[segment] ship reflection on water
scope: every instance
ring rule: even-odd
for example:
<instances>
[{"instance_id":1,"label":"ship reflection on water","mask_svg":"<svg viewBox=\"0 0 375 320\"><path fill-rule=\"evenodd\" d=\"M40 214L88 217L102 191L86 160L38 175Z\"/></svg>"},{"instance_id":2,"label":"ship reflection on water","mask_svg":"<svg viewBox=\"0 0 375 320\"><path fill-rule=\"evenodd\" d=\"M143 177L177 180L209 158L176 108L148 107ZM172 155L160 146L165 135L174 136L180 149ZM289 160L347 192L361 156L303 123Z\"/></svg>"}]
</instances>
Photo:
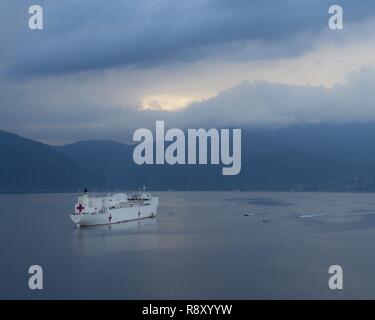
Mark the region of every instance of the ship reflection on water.
<instances>
[{"instance_id":1,"label":"ship reflection on water","mask_svg":"<svg viewBox=\"0 0 375 320\"><path fill-rule=\"evenodd\" d=\"M108 252L116 252L152 249L158 246L158 235L156 231L157 229L157 218L152 218L148 219L143 219L108 225L84 227L74 227L72 231L72 237L73 251L78 255L99 255Z\"/></svg>"},{"instance_id":2,"label":"ship reflection on water","mask_svg":"<svg viewBox=\"0 0 375 320\"><path fill-rule=\"evenodd\" d=\"M375 283L374 279L375 257L372 253L375 241L375 196L371 193L237 192L160 192L161 205L156 218L118 224L75 228L68 215L76 194L52 194L6 195L1 197L3 211L13 213L4 215L0 225L1 283L0 298L14 299L35 298L35 293L25 285L25 275L31 263L43 266L46 288L36 296L51 299L294 299L375 298ZM328 286L328 268L332 265L341 265L344 271L344 290L330 290Z\"/></svg>"}]
</instances>

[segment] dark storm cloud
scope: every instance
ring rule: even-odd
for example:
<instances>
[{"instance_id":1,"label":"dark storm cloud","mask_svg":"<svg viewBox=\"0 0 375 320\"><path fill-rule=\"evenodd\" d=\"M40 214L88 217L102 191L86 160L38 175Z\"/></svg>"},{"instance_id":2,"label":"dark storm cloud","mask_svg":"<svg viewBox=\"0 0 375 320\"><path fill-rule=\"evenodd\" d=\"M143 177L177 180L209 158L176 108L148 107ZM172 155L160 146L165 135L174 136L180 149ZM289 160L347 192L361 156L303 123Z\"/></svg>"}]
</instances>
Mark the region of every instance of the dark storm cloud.
<instances>
[{"instance_id":1,"label":"dark storm cloud","mask_svg":"<svg viewBox=\"0 0 375 320\"><path fill-rule=\"evenodd\" d=\"M323 123L363 123L375 121L375 109L373 105L375 94L373 87L375 80L375 67L348 74L346 85L337 85L332 88L290 85L260 81L245 81L235 86L221 92L216 96L209 99L191 104L187 108L177 111L143 110L133 107L109 106L73 104L52 108L39 102L34 104L29 108L22 108L25 103L19 102L20 107L11 108L3 110L0 125L3 129L50 143L63 143L86 139L112 139L120 141L131 141L134 130L141 128L148 128L154 132L155 120L164 120L167 128L214 128L231 127L254 128L269 128L300 124ZM11 93L2 91L0 86L0 92L3 97Z\"/></svg>"},{"instance_id":2,"label":"dark storm cloud","mask_svg":"<svg viewBox=\"0 0 375 320\"><path fill-rule=\"evenodd\" d=\"M104 1L74 0L38 1L44 8L45 26L44 31L31 31L27 29L27 7L35 2L25 1L10 1L2 6L2 23L7 27L0 32L3 49L1 55L3 68L10 75L29 76L38 75L58 75L117 67L145 67L173 61L192 61L215 54L233 55L235 48L230 44L251 41L262 45L262 53L256 52L248 54L248 58L261 58L295 55L309 49L316 34L327 27L328 9L333 1L321 0L285 0L281 1L269 0L192 0L186 1L164 0L148 0L126 1L120 0ZM338 3L344 5L345 23L362 20L374 14L375 8L371 0L352 1L346 0ZM298 34L306 34L305 41L294 42L293 46L286 45ZM267 51L267 43L279 49Z\"/></svg>"}]
</instances>

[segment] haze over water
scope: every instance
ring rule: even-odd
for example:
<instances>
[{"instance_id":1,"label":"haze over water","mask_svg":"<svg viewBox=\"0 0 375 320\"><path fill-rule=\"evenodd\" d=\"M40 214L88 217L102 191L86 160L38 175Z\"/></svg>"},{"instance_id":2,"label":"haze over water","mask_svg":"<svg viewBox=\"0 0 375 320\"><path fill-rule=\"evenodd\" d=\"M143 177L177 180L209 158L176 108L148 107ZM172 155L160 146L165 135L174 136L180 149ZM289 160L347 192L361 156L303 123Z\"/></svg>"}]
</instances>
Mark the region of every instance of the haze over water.
<instances>
[{"instance_id":1,"label":"haze over water","mask_svg":"<svg viewBox=\"0 0 375 320\"><path fill-rule=\"evenodd\" d=\"M375 194L321 193L225 192L158 192L160 203L157 219L97 227L75 228L68 215L75 203L77 194L46 194L0 195L2 221L0 225L0 264L0 299L48 298L53 299L165 299L216 299L333 298L375 298L375 261L373 250L375 239ZM28 267L34 264L42 265L44 273L44 289L32 291L28 288ZM332 291L328 286L328 267L337 264L341 265L344 272L344 289ZM297 215L322 215L311 218L297 219ZM243 216L250 208L255 216Z\"/></svg>"}]
</instances>

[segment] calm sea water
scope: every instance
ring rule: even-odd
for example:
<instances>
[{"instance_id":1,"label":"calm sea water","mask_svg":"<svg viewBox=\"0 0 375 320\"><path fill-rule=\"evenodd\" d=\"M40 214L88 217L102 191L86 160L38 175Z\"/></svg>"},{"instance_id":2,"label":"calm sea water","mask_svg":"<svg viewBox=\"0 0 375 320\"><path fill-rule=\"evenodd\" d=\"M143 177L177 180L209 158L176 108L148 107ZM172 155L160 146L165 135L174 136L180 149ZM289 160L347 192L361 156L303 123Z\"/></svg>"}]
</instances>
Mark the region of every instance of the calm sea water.
<instances>
[{"instance_id":1,"label":"calm sea water","mask_svg":"<svg viewBox=\"0 0 375 320\"><path fill-rule=\"evenodd\" d=\"M75 228L68 217L76 198L74 194L1 195L0 250L0 299L44 298L55 299L191 299L210 298L215 299L334 298L375 298L375 194L223 192L159 192L160 205L157 219L101 227ZM28 287L28 267L34 264L42 265L44 273L44 290L31 291ZM328 286L328 267L335 264L341 265L344 271L344 289L332 291ZM323 216L307 219L297 219L298 215L318 214ZM255 216L243 216L250 209L254 212Z\"/></svg>"}]
</instances>

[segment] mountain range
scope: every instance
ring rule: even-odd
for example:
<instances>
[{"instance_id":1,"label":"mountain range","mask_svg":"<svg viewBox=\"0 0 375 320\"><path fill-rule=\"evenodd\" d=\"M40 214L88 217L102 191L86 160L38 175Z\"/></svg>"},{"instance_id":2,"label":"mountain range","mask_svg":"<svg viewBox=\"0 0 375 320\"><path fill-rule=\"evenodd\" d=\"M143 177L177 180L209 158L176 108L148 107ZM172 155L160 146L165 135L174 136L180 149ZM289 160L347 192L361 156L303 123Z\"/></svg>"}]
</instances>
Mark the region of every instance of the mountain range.
<instances>
[{"instance_id":1,"label":"mountain range","mask_svg":"<svg viewBox=\"0 0 375 320\"><path fill-rule=\"evenodd\" d=\"M5 131L0 131L0 192L60 192L77 191L85 187L98 191L135 189L143 185L155 190L230 190L323 191L375 191L375 124L370 124L316 125L303 125L276 129L260 130L243 129L242 138L242 170L238 176L221 176L221 165L174 165L136 165L133 160L133 145L110 141L99 140L83 141L61 146L53 146L34 141Z\"/></svg>"}]
</instances>

